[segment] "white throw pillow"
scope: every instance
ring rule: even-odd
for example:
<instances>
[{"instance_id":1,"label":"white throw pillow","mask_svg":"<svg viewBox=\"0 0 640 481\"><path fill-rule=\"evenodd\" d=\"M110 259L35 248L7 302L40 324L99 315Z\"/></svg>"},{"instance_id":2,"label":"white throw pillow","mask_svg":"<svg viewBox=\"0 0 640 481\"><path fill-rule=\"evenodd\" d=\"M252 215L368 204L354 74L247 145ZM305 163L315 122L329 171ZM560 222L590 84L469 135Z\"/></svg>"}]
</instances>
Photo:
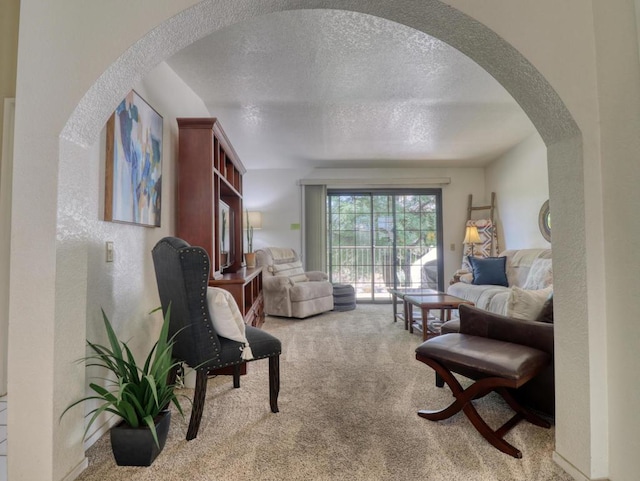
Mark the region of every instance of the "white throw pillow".
<instances>
[{"instance_id":1,"label":"white throw pillow","mask_svg":"<svg viewBox=\"0 0 640 481\"><path fill-rule=\"evenodd\" d=\"M507 301L507 316L527 320L536 320L540 313L545 302L553 292L553 286L549 286L545 289L533 290L528 290L513 286Z\"/></svg>"},{"instance_id":2,"label":"white throw pillow","mask_svg":"<svg viewBox=\"0 0 640 481\"><path fill-rule=\"evenodd\" d=\"M242 360L253 360L253 355L245 334L245 325L243 317L232 294L224 289L213 287L207 287L207 301L212 324L216 333L220 336L243 344L242 353Z\"/></svg>"},{"instance_id":3,"label":"white throw pillow","mask_svg":"<svg viewBox=\"0 0 640 481\"><path fill-rule=\"evenodd\" d=\"M460 282L462 282L468 284L473 284L473 274L471 273L465 273L467 274L462 274L459 276Z\"/></svg>"},{"instance_id":4,"label":"white throw pillow","mask_svg":"<svg viewBox=\"0 0 640 481\"><path fill-rule=\"evenodd\" d=\"M534 260L531 266L526 280L522 288L525 289L537 290L546 288L553 283L552 260L541 258Z\"/></svg>"}]
</instances>

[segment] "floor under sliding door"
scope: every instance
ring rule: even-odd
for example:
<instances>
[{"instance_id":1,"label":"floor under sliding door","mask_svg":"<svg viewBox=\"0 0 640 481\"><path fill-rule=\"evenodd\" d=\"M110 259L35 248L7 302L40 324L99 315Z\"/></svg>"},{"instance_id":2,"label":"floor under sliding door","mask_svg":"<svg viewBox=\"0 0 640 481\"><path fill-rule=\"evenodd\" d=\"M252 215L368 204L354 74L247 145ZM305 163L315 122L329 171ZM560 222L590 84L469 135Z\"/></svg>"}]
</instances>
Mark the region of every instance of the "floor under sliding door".
<instances>
[{"instance_id":1,"label":"floor under sliding door","mask_svg":"<svg viewBox=\"0 0 640 481\"><path fill-rule=\"evenodd\" d=\"M442 290L443 265L442 260L442 246L441 189L423 189L419 190L329 190L327 194L328 257L331 282L353 284L358 302L387 302L391 300L386 287L426 287Z\"/></svg>"}]
</instances>

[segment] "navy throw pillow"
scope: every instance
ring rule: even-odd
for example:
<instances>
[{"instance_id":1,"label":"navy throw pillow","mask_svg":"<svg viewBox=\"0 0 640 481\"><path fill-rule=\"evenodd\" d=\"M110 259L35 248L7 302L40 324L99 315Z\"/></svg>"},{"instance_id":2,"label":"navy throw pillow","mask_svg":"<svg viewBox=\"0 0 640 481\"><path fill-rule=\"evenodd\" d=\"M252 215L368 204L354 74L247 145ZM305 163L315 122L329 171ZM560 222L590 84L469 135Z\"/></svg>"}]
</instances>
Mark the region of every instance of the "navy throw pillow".
<instances>
[{"instance_id":1,"label":"navy throw pillow","mask_svg":"<svg viewBox=\"0 0 640 481\"><path fill-rule=\"evenodd\" d=\"M498 285L508 287L508 282L506 274L506 257L496 257L478 258L469 256L468 259L472 267L473 279L473 285Z\"/></svg>"}]
</instances>

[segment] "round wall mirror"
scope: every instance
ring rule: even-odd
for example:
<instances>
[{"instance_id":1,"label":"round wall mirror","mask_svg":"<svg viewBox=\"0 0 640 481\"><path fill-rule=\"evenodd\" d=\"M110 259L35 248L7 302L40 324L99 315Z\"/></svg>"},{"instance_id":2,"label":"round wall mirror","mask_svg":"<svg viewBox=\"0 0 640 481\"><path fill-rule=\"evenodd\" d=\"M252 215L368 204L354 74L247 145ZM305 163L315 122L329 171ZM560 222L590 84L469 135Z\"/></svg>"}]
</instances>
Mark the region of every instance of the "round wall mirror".
<instances>
[{"instance_id":1,"label":"round wall mirror","mask_svg":"<svg viewBox=\"0 0 640 481\"><path fill-rule=\"evenodd\" d=\"M549 199L543 203L539 213L539 228L542 235L548 242L551 242L551 224L549 206Z\"/></svg>"}]
</instances>

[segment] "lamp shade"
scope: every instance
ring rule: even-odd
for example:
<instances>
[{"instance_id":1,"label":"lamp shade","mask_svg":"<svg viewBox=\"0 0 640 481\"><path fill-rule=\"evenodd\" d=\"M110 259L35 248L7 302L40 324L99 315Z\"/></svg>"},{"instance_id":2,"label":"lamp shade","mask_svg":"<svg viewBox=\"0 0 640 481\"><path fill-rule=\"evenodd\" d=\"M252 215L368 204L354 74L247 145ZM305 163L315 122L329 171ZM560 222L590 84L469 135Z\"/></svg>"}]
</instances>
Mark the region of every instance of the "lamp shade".
<instances>
[{"instance_id":1,"label":"lamp shade","mask_svg":"<svg viewBox=\"0 0 640 481\"><path fill-rule=\"evenodd\" d=\"M248 214L248 225L254 228L255 229L261 229L262 227L262 213L259 211L249 211Z\"/></svg>"},{"instance_id":2,"label":"lamp shade","mask_svg":"<svg viewBox=\"0 0 640 481\"><path fill-rule=\"evenodd\" d=\"M475 244L480 243L482 242L479 235L478 230L476 226L467 226L466 228L465 237L463 241L464 244Z\"/></svg>"}]
</instances>

